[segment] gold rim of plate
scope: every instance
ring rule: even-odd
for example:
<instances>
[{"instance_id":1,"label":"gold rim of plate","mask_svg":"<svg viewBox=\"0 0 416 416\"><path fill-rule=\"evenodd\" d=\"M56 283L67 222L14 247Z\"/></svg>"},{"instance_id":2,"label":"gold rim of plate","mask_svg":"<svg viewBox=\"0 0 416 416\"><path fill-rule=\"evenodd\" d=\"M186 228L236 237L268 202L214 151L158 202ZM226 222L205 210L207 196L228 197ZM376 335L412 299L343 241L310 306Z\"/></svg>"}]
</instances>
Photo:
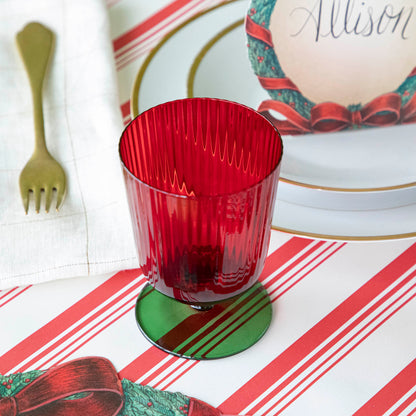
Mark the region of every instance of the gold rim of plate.
<instances>
[{"instance_id":1,"label":"gold rim of plate","mask_svg":"<svg viewBox=\"0 0 416 416\"><path fill-rule=\"evenodd\" d=\"M138 99L141 85L147 69L154 57L167 41L183 28L192 22L209 13L228 4L237 2L242 0L231 0L200 12L183 22L167 34L162 39L152 50L147 56L135 78L130 99L130 110L133 119L139 114L139 104ZM332 235L308 232L285 228L272 225L272 229L286 233L298 235L306 237L323 239L328 240L363 241L379 241L405 239L416 237L416 232L373 236L362 236ZM201 50L194 60L189 73L187 84L187 97L193 97L193 87L196 72L203 58L216 42L218 42L221 38L244 22L244 17L225 28L209 41ZM343 192L369 192L393 190L416 186L416 182L392 186L373 188L343 188L320 186L299 182L282 177L278 180L294 185L312 189Z\"/></svg>"}]
</instances>

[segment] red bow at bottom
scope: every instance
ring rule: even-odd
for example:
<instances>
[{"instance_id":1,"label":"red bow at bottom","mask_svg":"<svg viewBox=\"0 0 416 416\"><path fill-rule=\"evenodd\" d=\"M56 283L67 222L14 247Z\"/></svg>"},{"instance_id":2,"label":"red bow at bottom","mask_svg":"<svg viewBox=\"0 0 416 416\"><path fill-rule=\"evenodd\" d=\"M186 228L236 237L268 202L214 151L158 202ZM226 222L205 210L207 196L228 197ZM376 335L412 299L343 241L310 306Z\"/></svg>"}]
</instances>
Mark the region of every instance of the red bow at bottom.
<instances>
[{"instance_id":1,"label":"red bow at bottom","mask_svg":"<svg viewBox=\"0 0 416 416\"><path fill-rule=\"evenodd\" d=\"M388 93L378 97L363 107L361 110L352 112L345 107L335 103L329 102L315 105L311 110L310 119L303 117L291 106L285 103L274 100L266 100L259 106L258 111L267 117L279 130L281 134L297 134L331 132L335 132L347 129L353 126L388 126L416 122L416 94L405 106L401 107L402 101L401 96L396 93ZM279 120L273 117L269 112L271 110L277 111L284 116L287 120Z\"/></svg>"},{"instance_id":2,"label":"red bow at bottom","mask_svg":"<svg viewBox=\"0 0 416 416\"><path fill-rule=\"evenodd\" d=\"M108 416L117 416L124 405L124 396L122 384L114 367L107 359L99 357L88 357L69 362L48 370L12 397L6 397L0 398L0 416L87 416L91 415ZM221 416L221 412L205 403L190 397L187 416Z\"/></svg>"},{"instance_id":3,"label":"red bow at bottom","mask_svg":"<svg viewBox=\"0 0 416 416\"><path fill-rule=\"evenodd\" d=\"M69 362L49 370L37 378L13 397L5 397L0 399L0 416L79 416L85 415L116 416L121 409L124 403L122 386L114 367L108 360L98 357L90 357ZM67 398L80 393L84 393L81 397L68 400Z\"/></svg>"}]
</instances>

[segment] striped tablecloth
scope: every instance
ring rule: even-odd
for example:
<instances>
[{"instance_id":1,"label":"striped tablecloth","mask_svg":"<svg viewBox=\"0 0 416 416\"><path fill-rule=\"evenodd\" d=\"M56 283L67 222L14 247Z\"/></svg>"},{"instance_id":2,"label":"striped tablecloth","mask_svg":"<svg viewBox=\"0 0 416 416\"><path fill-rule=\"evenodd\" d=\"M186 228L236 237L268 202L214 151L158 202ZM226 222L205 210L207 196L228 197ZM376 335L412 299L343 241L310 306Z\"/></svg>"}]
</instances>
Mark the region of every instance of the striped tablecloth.
<instances>
[{"instance_id":1,"label":"striped tablecloth","mask_svg":"<svg viewBox=\"0 0 416 416\"><path fill-rule=\"evenodd\" d=\"M178 391L205 401L227 413L257 415L352 415L411 414L416 412L416 339L415 331L416 303L416 242L411 240L377 243L349 243L308 239L273 231L268 259L261 279L271 295L274 312L271 327L259 343L247 351L225 359L210 361L192 361L168 355L147 342L137 328L133 311L137 295L146 281L139 270L123 271L113 275L72 279L4 291L0 293L0 374L36 369L45 369L73 358L96 355L111 359L121 377L164 390Z\"/></svg>"},{"instance_id":2,"label":"striped tablecloth","mask_svg":"<svg viewBox=\"0 0 416 416\"><path fill-rule=\"evenodd\" d=\"M274 313L271 326L265 336L251 349L229 358L211 361L193 361L170 356L148 343L137 328L133 312L137 295L146 281L140 270L122 271L110 275L72 279L32 286L20 287L0 292L0 374L47 368L78 357L103 356L112 361L121 377L163 390L178 391L205 401L229 414L266 415L410 415L416 413L416 239L376 242L345 242L317 240L273 231L269 254L261 280L270 293ZM115 57L119 76L121 105L126 123L129 118L129 98L131 85L144 57L160 38L180 22L197 12L218 2L203 0L107 0L113 31Z\"/></svg>"}]
</instances>

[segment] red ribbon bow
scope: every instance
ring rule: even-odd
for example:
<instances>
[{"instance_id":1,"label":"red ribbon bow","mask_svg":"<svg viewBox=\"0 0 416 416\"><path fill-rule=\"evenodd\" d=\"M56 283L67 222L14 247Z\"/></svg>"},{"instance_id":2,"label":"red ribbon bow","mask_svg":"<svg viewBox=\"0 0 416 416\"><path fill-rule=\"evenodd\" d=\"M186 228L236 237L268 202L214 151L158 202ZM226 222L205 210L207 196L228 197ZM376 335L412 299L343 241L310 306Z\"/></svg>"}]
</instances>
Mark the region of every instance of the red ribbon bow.
<instances>
[{"instance_id":1,"label":"red ribbon bow","mask_svg":"<svg viewBox=\"0 0 416 416\"><path fill-rule=\"evenodd\" d=\"M335 103L324 103L316 105L311 109L311 130L314 132L333 132L342 130L354 126L360 127L364 125L369 126L387 126L396 124L400 119L401 98L399 94L393 93L387 93L376 98L359 110L352 112L343 106Z\"/></svg>"},{"instance_id":2,"label":"red ribbon bow","mask_svg":"<svg viewBox=\"0 0 416 416\"><path fill-rule=\"evenodd\" d=\"M0 399L0 416L78 416L89 415L112 416L117 415L123 406L124 402L122 386L114 367L108 360L98 357L91 357L72 361L51 369L46 372L12 397L5 397ZM87 393L78 399L67 400L68 397L79 393Z\"/></svg>"},{"instance_id":3,"label":"red ribbon bow","mask_svg":"<svg viewBox=\"0 0 416 416\"><path fill-rule=\"evenodd\" d=\"M315 105L311 110L310 119L303 117L293 108L289 105L285 103L273 100L266 100L259 106L258 111L262 113L273 122L282 134L296 134L330 132L335 132L356 126L390 126L400 123L404 124L416 121L416 95L401 109L402 100L400 95L396 93L387 93L376 98L362 108L361 110L352 112L345 107L336 103L328 102ZM271 110L277 111L284 116L287 120L279 120L273 117L269 112Z\"/></svg>"}]
</instances>

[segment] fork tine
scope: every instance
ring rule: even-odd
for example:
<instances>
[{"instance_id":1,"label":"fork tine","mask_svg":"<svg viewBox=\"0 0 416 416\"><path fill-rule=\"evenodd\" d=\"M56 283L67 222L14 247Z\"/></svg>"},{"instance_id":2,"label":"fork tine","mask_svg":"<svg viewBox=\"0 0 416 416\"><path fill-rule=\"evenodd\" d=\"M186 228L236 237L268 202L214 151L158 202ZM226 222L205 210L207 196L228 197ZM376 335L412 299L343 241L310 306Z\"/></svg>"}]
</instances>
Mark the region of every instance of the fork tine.
<instances>
[{"instance_id":1,"label":"fork tine","mask_svg":"<svg viewBox=\"0 0 416 416\"><path fill-rule=\"evenodd\" d=\"M39 213L40 210L41 198L42 193L40 188L39 187L35 187L33 190L33 194L35 199L35 209L36 213Z\"/></svg>"},{"instance_id":2,"label":"fork tine","mask_svg":"<svg viewBox=\"0 0 416 416\"><path fill-rule=\"evenodd\" d=\"M61 186L57 188L56 187L57 195L56 210L59 211L59 209L63 201L65 194L65 187L63 186Z\"/></svg>"},{"instance_id":3,"label":"fork tine","mask_svg":"<svg viewBox=\"0 0 416 416\"><path fill-rule=\"evenodd\" d=\"M26 188L25 189L21 189L21 195L24 208L26 216L28 214L29 200L30 190Z\"/></svg>"},{"instance_id":4,"label":"fork tine","mask_svg":"<svg viewBox=\"0 0 416 416\"><path fill-rule=\"evenodd\" d=\"M53 196L52 188L48 186L44 188L45 194L45 210L47 214L49 211Z\"/></svg>"}]
</instances>

